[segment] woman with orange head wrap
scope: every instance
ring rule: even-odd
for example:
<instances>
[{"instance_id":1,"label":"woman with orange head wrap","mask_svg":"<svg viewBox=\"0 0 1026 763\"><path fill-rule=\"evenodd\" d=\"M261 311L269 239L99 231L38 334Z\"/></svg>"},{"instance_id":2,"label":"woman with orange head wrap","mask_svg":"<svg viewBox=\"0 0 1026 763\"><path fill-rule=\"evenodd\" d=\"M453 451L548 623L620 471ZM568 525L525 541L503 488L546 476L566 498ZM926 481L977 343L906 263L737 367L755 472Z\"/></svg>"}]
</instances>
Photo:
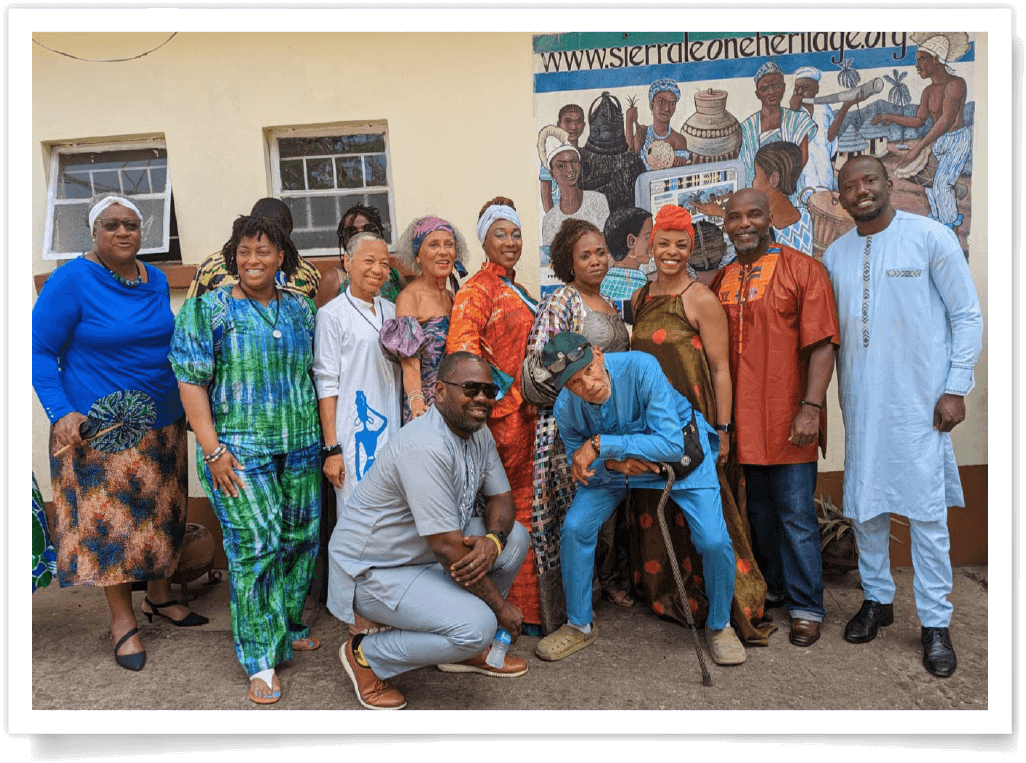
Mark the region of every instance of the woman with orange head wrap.
<instances>
[{"instance_id":1,"label":"woman with orange head wrap","mask_svg":"<svg viewBox=\"0 0 1026 763\"><path fill-rule=\"evenodd\" d=\"M733 394L729 365L727 317L716 295L688 273L688 263L694 243L695 230L688 210L669 204L658 211L651 232L650 249L657 272L656 280L640 288L631 299L636 319L630 347L656 356L671 383L720 433L718 467L724 515L733 543L736 557L735 597L732 606L732 619L743 641L764 645L775 626L761 624L767 587L756 565L737 500L738 486L739 468L729 457ZM656 612L683 621L682 606L698 611L702 587L698 572L699 557L683 528L675 526L670 530L679 553L686 550L693 574L689 582L688 603L680 602L672 576L666 573L667 552L656 523L651 521L660 496L652 491L639 491L632 520L636 525L631 544L631 569L635 571L635 582Z\"/></svg>"}]
</instances>

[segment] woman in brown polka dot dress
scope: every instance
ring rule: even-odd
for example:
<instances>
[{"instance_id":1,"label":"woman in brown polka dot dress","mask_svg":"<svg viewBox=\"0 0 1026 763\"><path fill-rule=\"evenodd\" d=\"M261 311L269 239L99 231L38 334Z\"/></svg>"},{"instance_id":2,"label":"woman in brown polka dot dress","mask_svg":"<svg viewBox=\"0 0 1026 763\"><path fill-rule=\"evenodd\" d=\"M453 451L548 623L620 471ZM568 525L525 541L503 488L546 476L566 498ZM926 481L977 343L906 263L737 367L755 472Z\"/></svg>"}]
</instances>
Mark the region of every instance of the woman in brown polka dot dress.
<instances>
[{"instance_id":1,"label":"woman in brown polka dot dress","mask_svg":"<svg viewBox=\"0 0 1026 763\"><path fill-rule=\"evenodd\" d=\"M631 299L636 318L630 348L654 354L672 385L721 433L718 470L725 521L733 543L736 562L735 590L731 618L743 642L764 645L776 626L763 622L766 585L752 554L749 531L744 517L740 467L730 456L730 433L732 394L728 361L726 316L716 296L687 273L686 268L694 237L690 215L680 207L665 206L660 210L652 230L651 250L658 273L657 280L640 288ZM685 622L675 581L667 563L667 553L655 514L659 498L658 491L635 491L631 528L631 566L635 587L645 595L655 613ZM692 574L687 582L688 604L698 620L704 620L708 607L703 591L701 561L680 512L673 512L678 519L669 528L683 570Z\"/></svg>"}]
</instances>

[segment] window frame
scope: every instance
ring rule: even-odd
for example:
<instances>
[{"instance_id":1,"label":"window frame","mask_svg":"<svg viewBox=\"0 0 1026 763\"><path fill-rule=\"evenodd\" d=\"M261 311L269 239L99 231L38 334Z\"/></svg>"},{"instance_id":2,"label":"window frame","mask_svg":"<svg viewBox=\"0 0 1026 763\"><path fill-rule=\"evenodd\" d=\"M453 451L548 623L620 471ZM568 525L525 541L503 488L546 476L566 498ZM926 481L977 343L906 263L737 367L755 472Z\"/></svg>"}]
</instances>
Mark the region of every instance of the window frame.
<instances>
[{"instance_id":1,"label":"window frame","mask_svg":"<svg viewBox=\"0 0 1026 763\"><path fill-rule=\"evenodd\" d=\"M46 218L43 237L42 256L43 261L55 261L71 259L81 256L82 252L58 252L51 249L57 207L74 204L81 204L82 199L72 200L56 199L61 155L80 153L97 153L159 148L167 152L166 140L162 138L151 139L120 141L112 140L96 143L69 141L54 141L49 143L49 173L47 180ZM170 157L167 157L166 186L162 193L136 194L128 198L155 199L164 197L164 211L161 235L161 247L140 248L138 255L170 254L170 226L172 191ZM177 258L169 257L169 262L178 261Z\"/></svg>"},{"instance_id":2,"label":"window frame","mask_svg":"<svg viewBox=\"0 0 1026 763\"><path fill-rule=\"evenodd\" d=\"M266 144L271 187L271 195L284 201L288 198L307 198L317 196L353 197L353 203L363 203L364 196L383 193L387 195L390 225L391 241L387 241L390 250L394 249L394 243L397 235L391 153L387 120L368 120L356 122L346 122L299 126L281 126L265 128ZM282 189L280 164L281 160L278 141L281 138L327 137L360 134L380 134L384 141L384 154L386 158L386 186L365 186L359 189L343 189L337 188L321 190L287 191ZM332 246L312 249L300 249L300 254L305 257L337 257L339 253L337 243ZM332 172L336 172L336 163L332 160Z\"/></svg>"}]
</instances>

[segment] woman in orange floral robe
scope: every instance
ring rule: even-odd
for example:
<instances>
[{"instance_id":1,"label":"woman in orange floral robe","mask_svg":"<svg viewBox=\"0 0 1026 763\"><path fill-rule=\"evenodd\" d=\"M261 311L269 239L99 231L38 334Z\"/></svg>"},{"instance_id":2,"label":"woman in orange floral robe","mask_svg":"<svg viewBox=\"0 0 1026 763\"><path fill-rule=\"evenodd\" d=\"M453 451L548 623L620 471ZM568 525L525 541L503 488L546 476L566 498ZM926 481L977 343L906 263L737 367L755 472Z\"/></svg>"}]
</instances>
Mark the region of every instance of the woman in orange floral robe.
<instances>
[{"instance_id":1,"label":"woman in orange floral robe","mask_svg":"<svg viewBox=\"0 0 1026 763\"><path fill-rule=\"evenodd\" d=\"M479 216L477 232L487 258L481 269L464 283L454 298L446 352L466 351L482 357L491 367L494 382L499 385L501 393L488 422L511 487L515 506L515 519L527 528L531 528L533 453L537 409L522 397L521 368L525 357L528 338L537 309L537 303L523 287L516 283L514 269L522 254L522 236L519 218L510 199L498 197L486 203ZM525 628L522 633L541 636L538 583L533 550L529 550L507 599L523 611Z\"/></svg>"}]
</instances>

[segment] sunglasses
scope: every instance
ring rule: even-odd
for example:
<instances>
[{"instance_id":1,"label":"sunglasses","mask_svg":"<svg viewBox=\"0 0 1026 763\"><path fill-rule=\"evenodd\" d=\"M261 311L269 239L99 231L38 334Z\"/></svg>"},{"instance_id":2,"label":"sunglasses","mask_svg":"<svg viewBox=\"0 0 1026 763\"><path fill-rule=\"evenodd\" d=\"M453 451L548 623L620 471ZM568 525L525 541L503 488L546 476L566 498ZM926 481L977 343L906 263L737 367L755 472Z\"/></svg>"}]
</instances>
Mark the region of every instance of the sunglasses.
<instances>
[{"instance_id":1,"label":"sunglasses","mask_svg":"<svg viewBox=\"0 0 1026 763\"><path fill-rule=\"evenodd\" d=\"M499 388L495 383L467 382L460 384L442 380L438 380L448 385L462 388L465 395L469 398L473 398L482 393L488 400L494 400L499 392Z\"/></svg>"},{"instance_id":2,"label":"sunglasses","mask_svg":"<svg viewBox=\"0 0 1026 763\"><path fill-rule=\"evenodd\" d=\"M589 349L589 345L583 345L565 354L560 353L556 360L545 367L553 375L561 373L569 364L577 361L583 358Z\"/></svg>"},{"instance_id":3,"label":"sunglasses","mask_svg":"<svg viewBox=\"0 0 1026 763\"><path fill-rule=\"evenodd\" d=\"M100 219L96 223L106 231L111 232L117 231L119 227L123 226L126 231L133 232L139 230L141 226L141 221L136 220Z\"/></svg>"}]
</instances>

